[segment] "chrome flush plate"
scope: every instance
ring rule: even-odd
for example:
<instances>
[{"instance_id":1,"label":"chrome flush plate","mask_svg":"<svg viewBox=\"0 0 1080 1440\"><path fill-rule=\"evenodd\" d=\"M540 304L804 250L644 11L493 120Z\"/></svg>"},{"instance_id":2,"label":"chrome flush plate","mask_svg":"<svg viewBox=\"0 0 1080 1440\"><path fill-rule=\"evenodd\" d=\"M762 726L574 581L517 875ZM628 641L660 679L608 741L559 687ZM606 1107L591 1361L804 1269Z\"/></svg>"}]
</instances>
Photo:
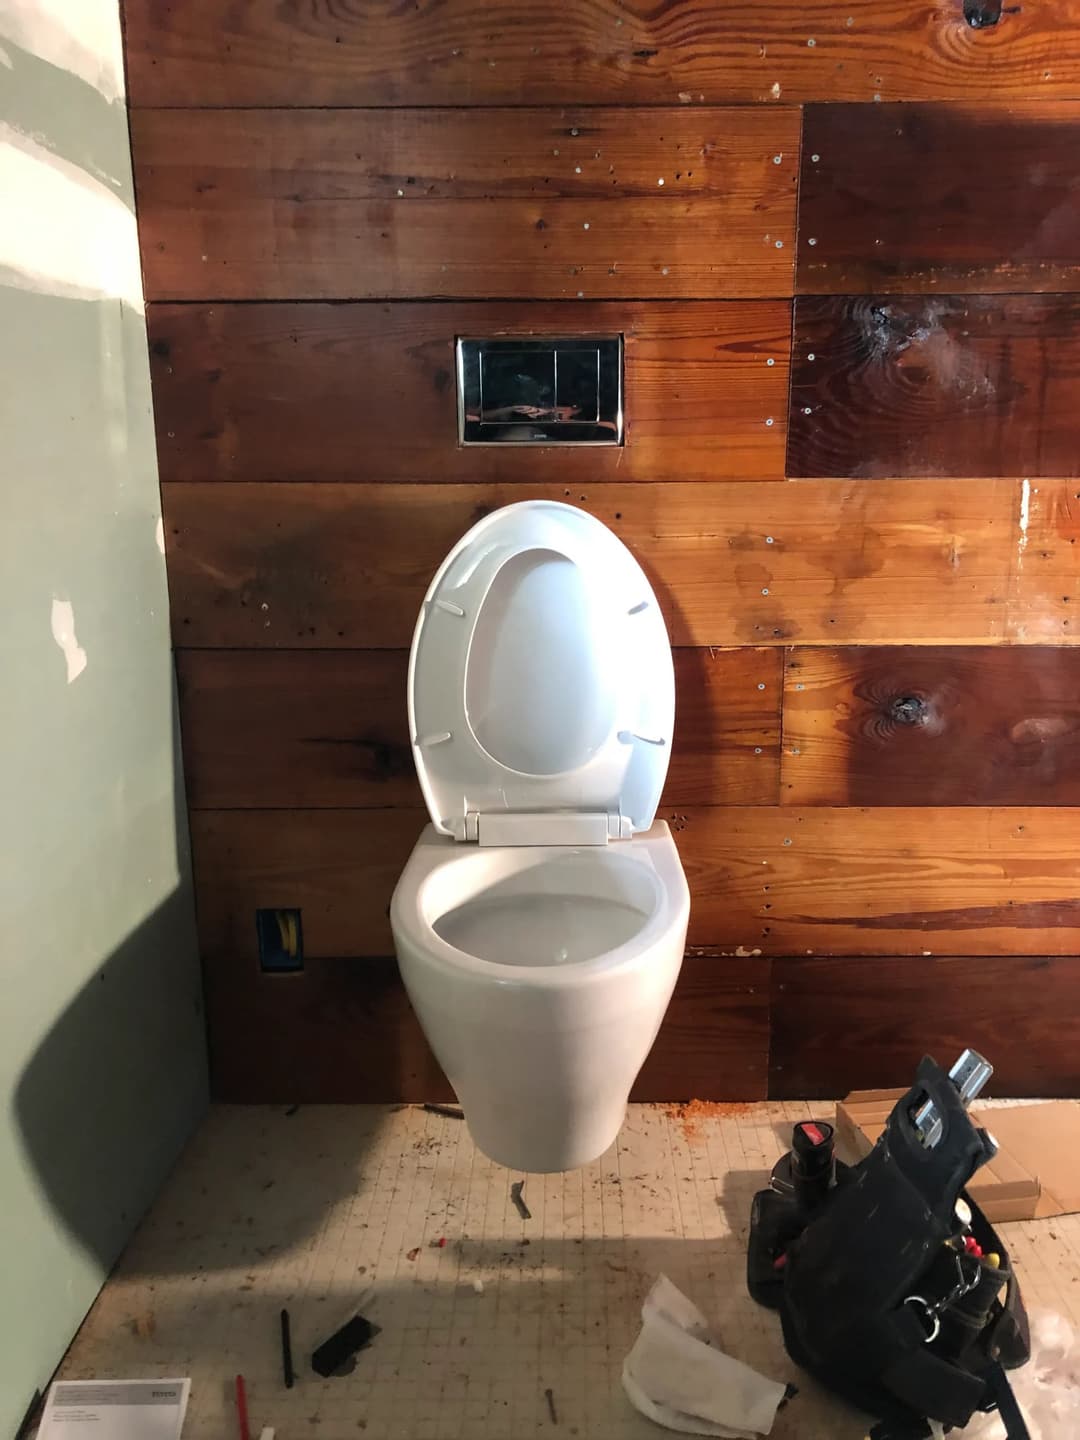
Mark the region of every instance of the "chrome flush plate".
<instances>
[{"instance_id":1,"label":"chrome flush plate","mask_svg":"<svg viewBox=\"0 0 1080 1440\"><path fill-rule=\"evenodd\" d=\"M495 339L458 338L456 345L459 440L463 445L488 444L549 445L621 445L623 441L623 336L594 337L502 337Z\"/></svg>"}]
</instances>

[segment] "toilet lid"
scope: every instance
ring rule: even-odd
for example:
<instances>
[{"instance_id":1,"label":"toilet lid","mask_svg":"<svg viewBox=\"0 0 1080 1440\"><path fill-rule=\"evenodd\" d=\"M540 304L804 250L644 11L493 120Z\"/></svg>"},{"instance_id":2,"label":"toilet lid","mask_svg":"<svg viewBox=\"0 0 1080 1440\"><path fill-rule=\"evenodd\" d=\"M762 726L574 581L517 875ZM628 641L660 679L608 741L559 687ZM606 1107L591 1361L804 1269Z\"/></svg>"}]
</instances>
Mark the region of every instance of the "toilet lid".
<instances>
[{"instance_id":1,"label":"toilet lid","mask_svg":"<svg viewBox=\"0 0 1080 1440\"><path fill-rule=\"evenodd\" d=\"M653 822L667 768L674 721L674 682L670 644L656 598L638 562L611 530L586 512L562 503L530 499L495 511L472 528L454 547L434 577L421 609L412 641L408 683L409 718L417 772L433 822L442 833L496 844L593 843L647 829Z\"/></svg>"}]
</instances>

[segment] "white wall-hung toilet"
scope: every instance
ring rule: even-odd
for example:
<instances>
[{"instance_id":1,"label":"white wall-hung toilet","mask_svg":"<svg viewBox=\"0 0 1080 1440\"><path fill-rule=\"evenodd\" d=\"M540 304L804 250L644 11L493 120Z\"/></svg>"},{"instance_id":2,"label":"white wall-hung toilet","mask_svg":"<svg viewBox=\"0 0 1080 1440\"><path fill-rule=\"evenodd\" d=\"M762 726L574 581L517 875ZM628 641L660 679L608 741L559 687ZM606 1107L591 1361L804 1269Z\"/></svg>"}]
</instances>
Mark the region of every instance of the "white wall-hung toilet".
<instances>
[{"instance_id":1,"label":"white wall-hung toilet","mask_svg":"<svg viewBox=\"0 0 1080 1440\"><path fill-rule=\"evenodd\" d=\"M656 1037L681 966L689 914L689 891L669 827L653 820L668 765L674 718L674 680L669 642L657 601L637 561L610 530L583 510L548 501L525 501L489 514L457 543L432 580L414 632L408 680L409 720L418 775L433 823L422 833L392 896L391 921L402 978L429 1042L463 1106L470 1132L481 1151L511 1169L540 1172L568 1170L596 1158L613 1142L624 1117L629 1091Z\"/></svg>"}]
</instances>

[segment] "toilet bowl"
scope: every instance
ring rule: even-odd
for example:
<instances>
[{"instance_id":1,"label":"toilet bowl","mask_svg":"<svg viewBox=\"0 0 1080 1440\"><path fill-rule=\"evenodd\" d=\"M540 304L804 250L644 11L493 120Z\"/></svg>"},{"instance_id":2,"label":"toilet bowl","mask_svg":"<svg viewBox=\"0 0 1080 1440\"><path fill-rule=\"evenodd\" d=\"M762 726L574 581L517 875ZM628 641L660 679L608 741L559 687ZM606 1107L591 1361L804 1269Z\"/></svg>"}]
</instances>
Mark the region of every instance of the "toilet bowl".
<instances>
[{"instance_id":1,"label":"toilet bowl","mask_svg":"<svg viewBox=\"0 0 1080 1440\"><path fill-rule=\"evenodd\" d=\"M420 836L393 895L391 921L402 978L427 1039L460 1100L471 1135L484 1154L513 1169L538 1172L564 1171L592 1161L609 1147L622 1124L629 1092L657 1034L681 966L689 914L689 891L672 835L654 816L667 769L674 717L674 684L669 641L655 597L637 561L610 530L586 512L554 502L526 501L489 514L457 543L430 584L414 633L408 680L409 720L418 775L432 821Z\"/></svg>"}]
</instances>

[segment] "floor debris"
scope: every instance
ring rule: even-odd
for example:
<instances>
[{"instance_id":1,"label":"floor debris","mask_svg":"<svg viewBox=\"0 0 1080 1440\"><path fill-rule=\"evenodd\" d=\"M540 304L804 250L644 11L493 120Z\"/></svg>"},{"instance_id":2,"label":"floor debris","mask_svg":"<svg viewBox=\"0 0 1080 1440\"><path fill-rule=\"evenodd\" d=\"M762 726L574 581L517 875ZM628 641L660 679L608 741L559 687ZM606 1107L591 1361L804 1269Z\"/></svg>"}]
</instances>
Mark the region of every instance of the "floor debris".
<instances>
[{"instance_id":1,"label":"floor debris","mask_svg":"<svg viewBox=\"0 0 1080 1440\"><path fill-rule=\"evenodd\" d=\"M522 1219L528 1220L532 1218L531 1213L526 1204L523 1196L525 1180L511 1184L510 1193L512 1201Z\"/></svg>"},{"instance_id":2,"label":"floor debris","mask_svg":"<svg viewBox=\"0 0 1080 1440\"><path fill-rule=\"evenodd\" d=\"M552 1425L557 1425L558 1421L553 1392L552 1388L547 1388L544 1392Z\"/></svg>"},{"instance_id":3,"label":"floor debris","mask_svg":"<svg viewBox=\"0 0 1080 1440\"><path fill-rule=\"evenodd\" d=\"M748 1113L752 1107L748 1102L717 1102L698 1099L692 1099L687 1102L662 1107L666 1116L679 1123L684 1139L692 1141L702 1138L704 1122L714 1119L734 1117Z\"/></svg>"},{"instance_id":4,"label":"floor debris","mask_svg":"<svg viewBox=\"0 0 1080 1440\"><path fill-rule=\"evenodd\" d=\"M597 1163L559 1176L507 1171L477 1153L465 1124L426 1115L416 1106L391 1115L384 1107L303 1107L285 1124L281 1108L216 1105L183 1156L72 1344L60 1378L132 1374L193 1375L183 1440L235 1440L235 1417L227 1387L238 1369L250 1377L254 1440L262 1423L275 1426L279 1440L395 1440L455 1430L468 1440L573 1440L640 1440L671 1437L634 1409L619 1385L622 1364L639 1330L641 1299L661 1272L702 1308L720 1345L766 1376L791 1379L776 1316L751 1302L744 1285L748 1208L766 1173L790 1144L791 1124L822 1114L821 1106L791 1101L757 1105L738 1115L701 1121L701 1139L689 1146L665 1105L631 1105L616 1146ZM1053 1308L1080 1333L1080 1220L1080 1214L1013 1226L1013 1254L1030 1308ZM864 1440L865 1426L809 1382L772 1428L772 1440ZM357 1357L353 1375L323 1381L308 1368L313 1348L357 1312L382 1325L383 1333ZM290 1308L296 1384L285 1388L277 1342L281 1307ZM158 1321L152 1341L135 1335L126 1322L152 1308ZM443 1139L439 1156L421 1157L410 1147L426 1128ZM533 1219L524 1222L509 1198L510 1182L523 1180ZM1080 1440L1079 1428L1062 1421L1053 1440ZM559 1426L552 1426L544 1389L553 1388ZM448 1247L434 1252L427 1245L445 1233ZM378 1285L370 1304L361 1298L368 1284ZM260 1184L272 1174L276 1185L264 1195Z\"/></svg>"},{"instance_id":5,"label":"floor debris","mask_svg":"<svg viewBox=\"0 0 1080 1440\"><path fill-rule=\"evenodd\" d=\"M128 1322L129 1329L133 1335L143 1338L152 1338L156 1331L156 1318L153 1310L149 1310L132 1318Z\"/></svg>"},{"instance_id":6,"label":"floor debris","mask_svg":"<svg viewBox=\"0 0 1080 1440\"><path fill-rule=\"evenodd\" d=\"M361 1315L356 1315L318 1347L311 1356L312 1369L324 1378L328 1378L339 1373L346 1374L351 1370L354 1358L359 1351L367 1347L380 1332L380 1328Z\"/></svg>"},{"instance_id":7,"label":"floor debris","mask_svg":"<svg viewBox=\"0 0 1080 1440\"><path fill-rule=\"evenodd\" d=\"M634 1407L656 1424L684 1433L723 1434L744 1437L771 1433L778 1406L787 1398L785 1383L767 1377L718 1349L704 1314L662 1273L649 1291L642 1307L642 1328L623 1366L623 1388Z\"/></svg>"}]
</instances>

